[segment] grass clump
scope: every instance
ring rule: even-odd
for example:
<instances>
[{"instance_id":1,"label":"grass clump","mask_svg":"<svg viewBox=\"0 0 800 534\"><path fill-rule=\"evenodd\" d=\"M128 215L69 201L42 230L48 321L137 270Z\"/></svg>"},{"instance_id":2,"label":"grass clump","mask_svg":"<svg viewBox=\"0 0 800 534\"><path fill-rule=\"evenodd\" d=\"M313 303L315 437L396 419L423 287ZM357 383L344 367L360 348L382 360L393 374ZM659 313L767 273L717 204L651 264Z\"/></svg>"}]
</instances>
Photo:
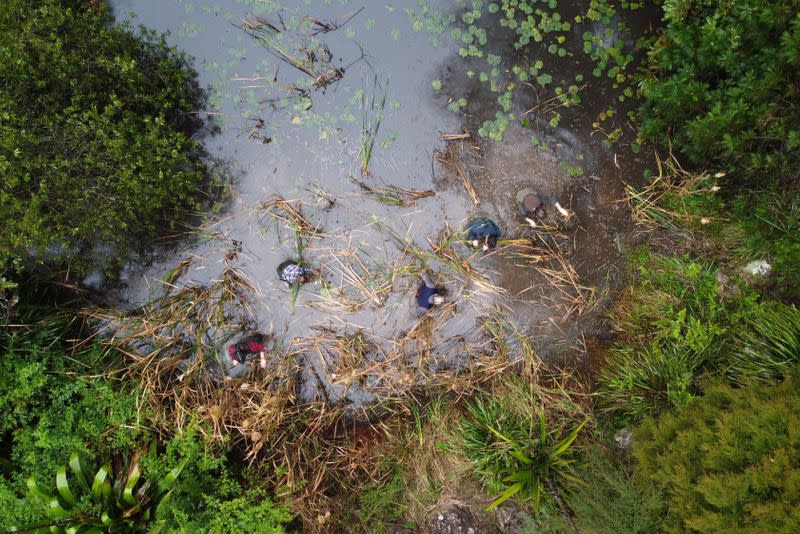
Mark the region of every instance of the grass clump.
<instances>
[{"instance_id":1,"label":"grass clump","mask_svg":"<svg viewBox=\"0 0 800 534\"><path fill-rule=\"evenodd\" d=\"M672 258L659 255L643 248L636 251L630 258L637 278L626 290L611 314L614 325L621 334L620 340L611 347L607 360L598 375L599 395L605 408L633 418L656 413L665 408L685 403L697 392L696 379L702 370L716 361L723 348L727 329L738 313L736 307L747 306L750 301L745 296L729 310L719 296L716 269L712 264L685 258Z\"/></svg>"},{"instance_id":2,"label":"grass clump","mask_svg":"<svg viewBox=\"0 0 800 534\"><path fill-rule=\"evenodd\" d=\"M358 508L357 515L362 525L363 530L377 534L389 532L388 526L401 520L408 510L408 506L404 504L407 484L405 474L401 466L397 465L386 473L385 479L361 488L358 498Z\"/></svg>"},{"instance_id":3,"label":"grass clump","mask_svg":"<svg viewBox=\"0 0 800 534\"><path fill-rule=\"evenodd\" d=\"M717 184L724 173L711 174L707 172L695 173L684 170L676 158L672 154L665 162L656 154L658 175L654 176L648 171L644 174L649 181L648 185L640 189L628 185L626 198L631 208L632 216L635 222L651 227L658 226L680 234L693 230L704 229L707 233L711 228L718 232L723 225L719 223L724 206L723 202L718 192L720 188Z\"/></svg>"},{"instance_id":4,"label":"grass clump","mask_svg":"<svg viewBox=\"0 0 800 534\"><path fill-rule=\"evenodd\" d=\"M657 532L666 504L662 491L637 475L625 456L619 456L599 444L587 450L579 475L586 484L576 489L570 500L577 524L581 532L590 532L596 534L643 534Z\"/></svg>"},{"instance_id":5,"label":"grass clump","mask_svg":"<svg viewBox=\"0 0 800 534\"><path fill-rule=\"evenodd\" d=\"M800 201L796 191L768 192L742 194L735 199L732 206L733 218L738 228L739 246L736 252L745 260L765 259L772 262L776 280L782 292L786 297L796 299L800 296L800 233Z\"/></svg>"},{"instance_id":6,"label":"grass clump","mask_svg":"<svg viewBox=\"0 0 800 534\"><path fill-rule=\"evenodd\" d=\"M728 375L734 383L743 384L750 380L771 381L785 377L800 361L800 312L795 307L777 302L766 302L755 308L753 316L748 319L746 327L737 332L735 346L728 358Z\"/></svg>"}]
</instances>

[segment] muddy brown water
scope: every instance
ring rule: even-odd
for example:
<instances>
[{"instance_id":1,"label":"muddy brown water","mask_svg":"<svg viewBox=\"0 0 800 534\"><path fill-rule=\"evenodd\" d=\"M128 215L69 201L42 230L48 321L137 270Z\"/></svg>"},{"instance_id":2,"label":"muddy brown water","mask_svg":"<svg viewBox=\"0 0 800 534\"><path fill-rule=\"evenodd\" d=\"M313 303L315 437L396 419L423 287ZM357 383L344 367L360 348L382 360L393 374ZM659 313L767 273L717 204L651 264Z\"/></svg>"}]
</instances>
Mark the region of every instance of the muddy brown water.
<instances>
[{"instance_id":1,"label":"muddy brown water","mask_svg":"<svg viewBox=\"0 0 800 534\"><path fill-rule=\"evenodd\" d=\"M419 9L416 1L385 2L225 0L113 0L116 16L170 34L169 41L192 57L202 86L211 88L209 107L198 111L214 119L222 131L203 139L211 156L227 162L234 180L232 200L199 234L149 264L129 269L122 297L131 307L158 296L163 288L159 280L182 259L191 258L193 263L181 283L209 283L226 267L225 257L240 241L242 250L230 264L244 272L256 289L251 299L257 325L287 343L316 335L318 326L349 334L360 329L377 339L394 340L417 324L413 301L418 279L400 277L386 300L353 313L327 309L318 284L305 286L294 305L275 274L278 263L296 256L294 236L257 212L259 204L277 195L302 203L304 216L327 233L304 250L304 259L313 266L336 265L335 258L352 249L372 271L381 271L403 258L391 231L427 249L446 226L460 230L472 216L490 216L510 237L531 235L518 219L514 196L526 185L556 197L576 214L578 224L570 238L575 251L571 260L584 285L597 289L595 312L565 319L560 294L539 273L518 261L477 254L472 264L508 293L500 298L478 292L439 265L429 265L442 276L457 312L441 320L435 335L439 341L475 338L479 318L496 309L532 337L542 357L560 357L580 350L583 338L593 336L600 329L596 316L618 285L623 246L629 239L628 217L621 201L625 182L639 178L646 162L622 148L603 148L591 123L609 103L611 88L596 82L583 91L583 104L566 114L559 128L539 128L536 132L553 150L544 151L531 148L531 129L512 123L502 142L471 139L463 143L479 152L470 161L470 175L481 202L474 207L462 185L433 162L434 150L443 148L440 132L475 131L481 119L495 114L497 97L463 75L467 64L446 32L436 45L427 31L415 32L404 8ZM331 56L329 66L342 69L341 78L297 103L285 100L292 86L309 82L307 76L242 30L242 20L257 17L288 27L276 45L295 55L303 46ZM361 193L349 177L355 176L373 186L392 185L408 189L434 190L436 194L410 207L386 206ZM361 177L363 94L379 103L384 86L386 93L385 110L369 165L371 176ZM577 54L555 64L568 80L580 69L591 71L576 24L571 43ZM327 397L362 402L373 400L368 388L341 390L327 384ZM304 16L342 27L312 37ZM462 11L449 0L429 1L430 9L459 17ZM447 111L449 100L464 95L470 98L463 116ZM586 172L581 176L569 176L558 163L580 161ZM633 15L633 28L652 24L651 12ZM325 274L334 286L342 283L334 268ZM565 3L564 10L579 12L583 2ZM432 80L443 80L443 90L433 90ZM498 34L497 48L508 41Z\"/></svg>"}]
</instances>

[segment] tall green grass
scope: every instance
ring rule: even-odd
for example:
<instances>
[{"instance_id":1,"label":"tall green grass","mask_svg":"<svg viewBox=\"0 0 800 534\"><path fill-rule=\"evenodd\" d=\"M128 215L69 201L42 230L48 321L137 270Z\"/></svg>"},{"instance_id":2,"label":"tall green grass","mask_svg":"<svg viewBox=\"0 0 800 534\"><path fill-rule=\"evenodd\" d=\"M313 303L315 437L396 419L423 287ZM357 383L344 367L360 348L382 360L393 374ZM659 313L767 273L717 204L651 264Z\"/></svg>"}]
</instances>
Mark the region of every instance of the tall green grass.
<instances>
[{"instance_id":1,"label":"tall green grass","mask_svg":"<svg viewBox=\"0 0 800 534\"><path fill-rule=\"evenodd\" d=\"M577 489L571 496L571 503L579 531L594 534L644 534L658 532L662 515L666 508L666 499L661 490L636 474L628 461L627 455L596 445L587 451L582 467L579 472L586 485Z\"/></svg>"},{"instance_id":2,"label":"tall green grass","mask_svg":"<svg viewBox=\"0 0 800 534\"><path fill-rule=\"evenodd\" d=\"M728 363L727 373L731 381L740 385L752 380L768 382L784 377L800 363L800 312L793 306L775 302L767 302L754 309L755 313L746 323L746 327L737 333L734 347L727 359Z\"/></svg>"},{"instance_id":3,"label":"tall green grass","mask_svg":"<svg viewBox=\"0 0 800 534\"><path fill-rule=\"evenodd\" d=\"M765 259L771 262L782 294L794 298L800 297L800 196L794 191L778 193L768 192L742 194L733 202L733 212L736 224L739 229L738 236L739 245L734 252L744 260Z\"/></svg>"}]
</instances>

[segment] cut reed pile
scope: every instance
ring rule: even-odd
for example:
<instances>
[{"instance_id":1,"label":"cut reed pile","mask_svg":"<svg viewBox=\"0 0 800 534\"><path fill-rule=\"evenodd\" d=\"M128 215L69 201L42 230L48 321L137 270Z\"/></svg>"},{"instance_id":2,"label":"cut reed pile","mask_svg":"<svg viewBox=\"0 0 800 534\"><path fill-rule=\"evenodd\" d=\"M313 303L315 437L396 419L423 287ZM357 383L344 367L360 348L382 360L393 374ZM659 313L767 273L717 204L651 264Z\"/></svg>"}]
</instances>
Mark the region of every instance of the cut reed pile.
<instances>
[{"instance_id":1,"label":"cut reed pile","mask_svg":"<svg viewBox=\"0 0 800 534\"><path fill-rule=\"evenodd\" d=\"M487 386L511 369L537 381L543 367L529 339L508 321L501 301L506 292L473 267L474 252L464 245L464 235L447 228L423 248L375 220L374 225L390 237L400 250L379 261L378 255L341 241L326 253L318 247L313 251L327 282L315 302L337 317L369 307L380 308L399 286L413 287L423 270L436 270L456 279L472 292L464 295L496 306L482 317L473 337L441 336L443 324L456 314L452 301L420 319L411 329L393 340L375 336L340 319L339 328L314 329L314 335L272 347L267 370L253 370L242 379L226 380L219 354L235 335L256 329L255 315L248 301L257 289L243 274L229 267L208 286L180 283L192 265L190 261L181 262L164 280L164 294L153 302L126 314L95 310L87 314L112 333L101 342L125 357L124 375L138 381L165 434L181 430L197 414L204 420L208 439L239 446L248 462L266 467L267 479L280 496L295 502L307 532L328 531L332 497L377 476L380 460L375 449L357 440L350 431L356 424L369 425L376 440L410 421L417 399L446 395L459 398ZM570 313L580 312L590 299L557 242L504 239L496 251L538 269L571 300ZM300 202L276 197L257 207L261 223L293 231L300 251L313 239L323 235L322 229L304 216ZM555 403L557 389L542 388L543 403L551 394Z\"/></svg>"},{"instance_id":2,"label":"cut reed pile","mask_svg":"<svg viewBox=\"0 0 800 534\"><path fill-rule=\"evenodd\" d=\"M453 275L465 284L470 284L473 289L482 296L500 296L505 294L505 290L501 287L494 284L485 276L472 266L471 261L476 253L462 255L462 251L466 250L463 232L457 232L448 226L439 234L435 240L428 239L429 249L417 245L409 236L403 237L390 227L385 225L375 218L373 224L391 238L397 245L401 252L411 258L420 265L421 270L432 270L432 266L443 266Z\"/></svg>"},{"instance_id":3,"label":"cut reed pile","mask_svg":"<svg viewBox=\"0 0 800 534\"><path fill-rule=\"evenodd\" d=\"M255 210L259 217L259 221L266 232L272 223L277 226L280 222L289 230L301 235L307 240L316 237L322 237L325 233L319 225L315 225L308 221L303 215L302 204L300 201L288 201L280 196L276 196L259 204Z\"/></svg>"},{"instance_id":4,"label":"cut reed pile","mask_svg":"<svg viewBox=\"0 0 800 534\"><path fill-rule=\"evenodd\" d=\"M351 180L365 193L385 205L403 207L414 206L419 200L436 195L433 191L427 190L406 189L391 185L382 187L372 187L361 181L351 176Z\"/></svg>"},{"instance_id":5,"label":"cut reed pile","mask_svg":"<svg viewBox=\"0 0 800 534\"><path fill-rule=\"evenodd\" d=\"M474 205L480 204L480 200L473 186L469 175L469 171L454 144L448 143L443 151L437 150L434 153L435 159L441 166L454 174L464 187ZM450 139L464 139L464 137L450 135Z\"/></svg>"},{"instance_id":6,"label":"cut reed pile","mask_svg":"<svg viewBox=\"0 0 800 534\"><path fill-rule=\"evenodd\" d=\"M320 398L328 403L341 403L357 406L360 398L375 399L377 405L394 400L406 398L421 391L448 391L461 395L466 394L479 383L493 378L514 364L508 354L494 350L489 331L484 329L484 343L471 345L461 335L442 340L433 334L446 318L440 313L423 317L415 326L402 337L392 340L373 337L361 330L342 330L318 329L318 336L300 340L293 348L294 353L313 369ZM443 310L445 316L449 310Z\"/></svg>"},{"instance_id":7,"label":"cut reed pile","mask_svg":"<svg viewBox=\"0 0 800 534\"><path fill-rule=\"evenodd\" d=\"M184 262L165 285L165 294L154 302L125 314L94 310L86 314L112 334L101 341L109 350L117 350L126 360L125 375L141 383L144 399L158 416L160 429L165 435L182 430L197 413L207 424L204 428L210 440L239 446L250 463L267 466L268 480L282 497L297 503L307 531L327 531L321 518L330 510L329 497L374 475L379 458L354 441L348 430L356 419L366 423L391 414L408 416L409 400L435 392L463 395L498 376L514 364L506 352L498 351L497 331L484 328L484 341L473 346L460 339L438 340L434 334L452 310L427 316L399 340L376 339L363 332L318 330L318 336L297 340L281 350L271 349L268 369L255 371L241 379L224 380L218 353L237 333L252 327L253 313L247 300L255 288L243 275L230 268L208 286L181 285L177 275L190 267ZM300 397L309 379L309 358L318 357L318 399ZM368 389L378 401L371 405L352 406L344 402L348 390ZM338 389L337 399L326 398L325 391Z\"/></svg>"},{"instance_id":8,"label":"cut reed pile","mask_svg":"<svg viewBox=\"0 0 800 534\"><path fill-rule=\"evenodd\" d=\"M587 286L581 283L580 277L569 259L569 253L563 249L558 240L548 239L547 236L539 235L540 249L549 261L545 264L536 264L533 268L547 280L550 287L555 288L560 296L554 306L560 309L564 312L559 322L564 322L574 314L579 317L583 315L590 309L596 301L596 288Z\"/></svg>"}]
</instances>

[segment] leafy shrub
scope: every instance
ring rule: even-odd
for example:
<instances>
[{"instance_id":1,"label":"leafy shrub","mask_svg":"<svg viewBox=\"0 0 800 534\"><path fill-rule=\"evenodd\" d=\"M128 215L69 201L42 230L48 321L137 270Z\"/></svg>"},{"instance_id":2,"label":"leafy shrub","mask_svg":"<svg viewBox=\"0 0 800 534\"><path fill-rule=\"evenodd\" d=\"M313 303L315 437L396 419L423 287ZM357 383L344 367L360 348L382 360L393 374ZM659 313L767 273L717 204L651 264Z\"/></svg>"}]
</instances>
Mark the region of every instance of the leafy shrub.
<instances>
[{"instance_id":1,"label":"leafy shrub","mask_svg":"<svg viewBox=\"0 0 800 534\"><path fill-rule=\"evenodd\" d=\"M662 526L666 532L797 532L800 528L800 469L796 460L800 454L800 382L791 377L779 385L758 384L746 389L735 389L721 382L709 383L704 389L705 394L672 414L663 415L658 421L648 420L634 436L634 449L638 473L665 491L668 498L668 511Z\"/></svg>"},{"instance_id":2,"label":"leafy shrub","mask_svg":"<svg viewBox=\"0 0 800 534\"><path fill-rule=\"evenodd\" d=\"M795 190L789 190L779 193L766 192L760 193L753 192L738 196L733 205L733 212L736 223L740 229L740 239L743 243L738 252L747 259L765 259L771 261L782 293L789 298L800 298L800 227L800 198Z\"/></svg>"},{"instance_id":3,"label":"leafy shrub","mask_svg":"<svg viewBox=\"0 0 800 534\"><path fill-rule=\"evenodd\" d=\"M221 533L235 531L274 534L284 532L282 525L292 520L292 515L283 507L273 502L262 487L244 488L237 473L232 472L233 462L229 461L223 451L212 449L204 437L198 418L194 416L185 428L165 444L164 453L157 459L144 459L143 466L149 479L158 480L167 474L172 465L185 462L186 467L182 477L184 483L179 484L171 498L159 508L159 519L163 520L167 531L184 532L210 532Z\"/></svg>"},{"instance_id":4,"label":"leafy shrub","mask_svg":"<svg viewBox=\"0 0 800 534\"><path fill-rule=\"evenodd\" d=\"M589 450L579 474L585 485L575 489L570 500L580 531L596 534L642 534L658 532L662 514L665 508L665 501L661 491L645 480L636 476L631 466L622 458L617 457L610 451L599 445Z\"/></svg>"},{"instance_id":5,"label":"leafy shrub","mask_svg":"<svg viewBox=\"0 0 800 534\"><path fill-rule=\"evenodd\" d=\"M733 382L742 384L754 379L762 381L773 381L785 376L800 363L800 312L795 307L775 302L766 302L754 309L754 315L746 322L746 327L737 331L735 347L728 357L728 374Z\"/></svg>"},{"instance_id":6,"label":"leafy shrub","mask_svg":"<svg viewBox=\"0 0 800 534\"><path fill-rule=\"evenodd\" d=\"M632 266L637 276L620 299L612 313L614 325L624 336L611 347L608 358L598 374L600 401L608 408L634 418L655 413L666 407L686 403L696 391L695 382L700 372L709 364L715 362L725 343L725 334L730 322L737 320L738 311L726 309L719 296L716 270L711 264L688 259L669 258L641 249L632 258ZM751 300L744 296L737 305L746 308Z\"/></svg>"},{"instance_id":7,"label":"leafy shrub","mask_svg":"<svg viewBox=\"0 0 800 534\"><path fill-rule=\"evenodd\" d=\"M45 521L47 518L45 511L40 506L35 497L31 495L27 492L23 494L10 484L5 477L0 476L0 528L4 532L9 531L17 525L34 525Z\"/></svg>"},{"instance_id":8,"label":"leafy shrub","mask_svg":"<svg viewBox=\"0 0 800 534\"><path fill-rule=\"evenodd\" d=\"M190 112L197 109L198 92L185 58L169 47L164 39L143 31L135 35L128 27L114 26L105 4L72 0L7 0L0 5L0 78L0 155L0 214L5 226L0 242L0 264L25 258L31 249L41 254L75 258L82 247L94 247L95 260L103 247L110 248L109 256L129 250L133 238L152 236L164 225L174 225L186 211L198 207L198 187L204 183L209 173L199 157L199 144L191 138L199 124Z\"/></svg>"},{"instance_id":9,"label":"leafy shrub","mask_svg":"<svg viewBox=\"0 0 800 534\"><path fill-rule=\"evenodd\" d=\"M193 521L182 526L180 532L206 532L210 534L226 534L232 532L244 532L260 534L281 534L285 532L283 525L287 523L292 519L292 515L285 509L276 505L267 495L263 489L253 489L244 491L241 495L228 500L221 501L213 497L206 498L206 511Z\"/></svg>"},{"instance_id":10,"label":"leafy shrub","mask_svg":"<svg viewBox=\"0 0 800 534\"><path fill-rule=\"evenodd\" d=\"M643 136L667 144L667 136L693 163L728 168L730 177L758 182L776 178L796 176L800 153L800 93L793 89L800 81L800 16L797 4L789 0L766 2L759 0L744 0L733 2L693 2L676 0L663 3L665 26L662 37L655 41L649 53L651 76L643 80L641 87L645 102L641 110L643 118L641 132Z\"/></svg>"},{"instance_id":11,"label":"leafy shrub","mask_svg":"<svg viewBox=\"0 0 800 534\"><path fill-rule=\"evenodd\" d=\"M31 304L29 295L23 291L15 320L17 327L0 328L0 436L5 457L0 459L0 498L3 502L0 515L0 529L22 524L30 524L40 515L31 504L24 483L30 475L42 480L49 478L64 461L64 451L77 450L90 459L96 454L108 457L119 451L138 447L150 439L149 431L138 423L140 417L147 417L148 412L137 405L137 393L98 378L82 379L75 372L92 373L100 354L91 346L79 352L70 351L64 340L72 336L73 328L65 314L45 316L40 308Z\"/></svg>"},{"instance_id":12,"label":"leafy shrub","mask_svg":"<svg viewBox=\"0 0 800 534\"><path fill-rule=\"evenodd\" d=\"M63 462L64 451L76 450L92 458L95 452L107 456L119 449L135 448L149 439L148 433L136 420L148 414L137 405L136 392L119 388L102 379L80 379L75 377L74 365L84 371L92 372L88 362L98 357L93 346L76 353L70 352L64 340L70 333L71 323L60 318L40 318L30 312L30 304L24 304L19 320L20 327L4 329L0 332L0 434L9 445L9 459L13 462L17 488L22 489L27 476L43 477L52 472Z\"/></svg>"}]
</instances>

